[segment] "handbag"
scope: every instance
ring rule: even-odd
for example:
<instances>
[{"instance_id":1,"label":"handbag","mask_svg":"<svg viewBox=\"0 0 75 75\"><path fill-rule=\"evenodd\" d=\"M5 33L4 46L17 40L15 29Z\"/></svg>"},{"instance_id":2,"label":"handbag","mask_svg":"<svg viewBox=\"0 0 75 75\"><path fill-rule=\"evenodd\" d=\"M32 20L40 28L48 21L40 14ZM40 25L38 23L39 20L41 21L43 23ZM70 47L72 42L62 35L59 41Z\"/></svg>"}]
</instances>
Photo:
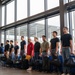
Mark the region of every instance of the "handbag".
<instances>
[{"instance_id":1,"label":"handbag","mask_svg":"<svg viewBox=\"0 0 75 75\"><path fill-rule=\"evenodd\" d=\"M25 60L26 58L28 61L32 58L31 57L30 55L26 55L26 56Z\"/></svg>"},{"instance_id":2,"label":"handbag","mask_svg":"<svg viewBox=\"0 0 75 75\"><path fill-rule=\"evenodd\" d=\"M66 65L64 66L71 67L75 67L75 56L70 56L70 58L66 60L65 60L64 64Z\"/></svg>"},{"instance_id":3,"label":"handbag","mask_svg":"<svg viewBox=\"0 0 75 75\"><path fill-rule=\"evenodd\" d=\"M52 65L59 67L61 66L61 63L58 57L57 59L53 59L51 62Z\"/></svg>"}]
</instances>

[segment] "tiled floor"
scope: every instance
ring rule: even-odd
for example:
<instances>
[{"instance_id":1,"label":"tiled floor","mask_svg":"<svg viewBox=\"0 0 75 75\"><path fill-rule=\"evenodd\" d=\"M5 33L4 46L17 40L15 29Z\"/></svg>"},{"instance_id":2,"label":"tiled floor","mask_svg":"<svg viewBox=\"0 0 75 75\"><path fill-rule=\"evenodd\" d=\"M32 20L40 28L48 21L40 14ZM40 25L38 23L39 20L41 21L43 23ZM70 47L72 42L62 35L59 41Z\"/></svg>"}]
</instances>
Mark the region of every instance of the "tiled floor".
<instances>
[{"instance_id":1,"label":"tiled floor","mask_svg":"<svg viewBox=\"0 0 75 75\"><path fill-rule=\"evenodd\" d=\"M28 72L24 70L20 70L12 68L7 68L4 67L0 68L0 75L55 75L57 74L53 74L41 72L36 72L34 71Z\"/></svg>"}]
</instances>

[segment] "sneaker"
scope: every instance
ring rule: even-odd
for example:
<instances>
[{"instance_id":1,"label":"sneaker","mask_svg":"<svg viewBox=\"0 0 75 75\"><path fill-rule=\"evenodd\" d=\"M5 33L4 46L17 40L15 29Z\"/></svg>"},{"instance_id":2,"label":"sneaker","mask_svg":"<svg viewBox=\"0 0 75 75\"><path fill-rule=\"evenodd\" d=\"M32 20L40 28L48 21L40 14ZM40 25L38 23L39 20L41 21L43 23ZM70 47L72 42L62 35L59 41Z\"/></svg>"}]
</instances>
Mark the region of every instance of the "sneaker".
<instances>
[{"instance_id":1,"label":"sneaker","mask_svg":"<svg viewBox=\"0 0 75 75\"><path fill-rule=\"evenodd\" d=\"M31 71L33 69L31 67L27 69L27 71Z\"/></svg>"},{"instance_id":2,"label":"sneaker","mask_svg":"<svg viewBox=\"0 0 75 75\"><path fill-rule=\"evenodd\" d=\"M33 72L28 70L27 69L27 73L31 74Z\"/></svg>"},{"instance_id":3,"label":"sneaker","mask_svg":"<svg viewBox=\"0 0 75 75\"><path fill-rule=\"evenodd\" d=\"M60 74L63 75L65 75L65 73Z\"/></svg>"},{"instance_id":4,"label":"sneaker","mask_svg":"<svg viewBox=\"0 0 75 75\"><path fill-rule=\"evenodd\" d=\"M69 73L65 75L71 75Z\"/></svg>"}]
</instances>

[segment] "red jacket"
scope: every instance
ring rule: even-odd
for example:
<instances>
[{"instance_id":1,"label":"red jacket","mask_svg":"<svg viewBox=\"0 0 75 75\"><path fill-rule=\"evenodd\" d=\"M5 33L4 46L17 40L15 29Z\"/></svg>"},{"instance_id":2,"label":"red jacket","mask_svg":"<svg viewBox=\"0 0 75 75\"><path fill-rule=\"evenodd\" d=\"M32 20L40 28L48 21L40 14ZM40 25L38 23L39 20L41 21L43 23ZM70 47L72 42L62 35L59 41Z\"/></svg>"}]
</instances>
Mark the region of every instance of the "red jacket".
<instances>
[{"instance_id":1,"label":"red jacket","mask_svg":"<svg viewBox=\"0 0 75 75\"><path fill-rule=\"evenodd\" d=\"M28 44L27 49L27 55L33 56L34 54L34 46L32 42Z\"/></svg>"}]
</instances>

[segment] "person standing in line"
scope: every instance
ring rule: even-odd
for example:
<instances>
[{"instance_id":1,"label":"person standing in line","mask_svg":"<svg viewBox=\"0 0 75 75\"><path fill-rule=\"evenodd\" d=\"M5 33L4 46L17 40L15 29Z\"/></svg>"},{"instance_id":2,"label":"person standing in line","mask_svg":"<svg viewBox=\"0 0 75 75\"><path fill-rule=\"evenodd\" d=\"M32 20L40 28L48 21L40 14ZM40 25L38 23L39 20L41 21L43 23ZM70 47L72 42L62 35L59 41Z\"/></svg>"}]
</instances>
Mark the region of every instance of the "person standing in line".
<instances>
[{"instance_id":1,"label":"person standing in line","mask_svg":"<svg viewBox=\"0 0 75 75\"><path fill-rule=\"evenodd\" d=\"M73 53L73 49L72 45L73 47L72 40L72 35L68 33L68 29L69 28L65 27L63 29L63 35L61 37L61 51L64 62L65 62L65 60L69 59L70 54ZM70 75L69 72L70 74L70 69L69 68L64 66L63 69L63 74L61 75L66 75L64 74L69 75ZM63 63L63 65L64 65L64 64Z\"/></svg>"},{"instance_id":2,"label":"person standing in line","mask_svg":"<svg viewBox=\"0 0 75 75\"><path fill-rule=\"evenodd\" d=\"M13 40L10 40L10 57L11 55L14 51L14 49Z\"/></svg>"},{"instance_id":3,"label":"person standing in line","mask_svg":"<svg viewBox=\"0 0 75 75\"><path fill-rule=\"evenodd\" d=\"M42 57L46 56L48 53L49 48L49 44L46 39L46 36L44 34L42 37L43 43L41 44L40 55L42 55Z\"/></svg>"},{"instance_id":4,"label":"person standing in line","mask_svg":"<svg viewBox=\"0 0 75 75\"><path fill-rule=\"evenodd\" d=\"M24 36L21 36L21 40L22 40L20 44L21 48L21 52L20 53L22 57L26 52L25 53L26 47L26 41L24 40Z\"/></svg>"},{"instance_id":5,"label":"person standing in line","mask_svg":"<svg viewBox=\"0 0 75 75\"><path fill-rule=\"evenodd\" d=\"M52 32L53 37L50 41L50 51L53 59L56 59L54 58L58 55L59 43L59 38L57 36L57 32L55 31Z\"/></svg>"},{"instance_id":6,"label":"person standing in line","mask_svg":"<svg viewBox=\"0 0 75 75\"><path fill-rule=\"evenodd\" d=\"M17 57L19 53L19 48L18 43L19 42L15 41L14 52L15 50L15 56Z\"/></svg>"},{"instance_id":7,"label":"person standing in line","mask_svg":"<svg viewBox=\"0 0 75 75\"><path fill-rule=\"evenodd\" d=\"M13 40L10 40L10 58L14 60L15 58L14 49Z\"/></svg>"},{"instance_id":8,"label":"person standing in line","mask_svg":"<svg viewBox=\"0 0 75 75\"><path fill-rule=\"evenodd\" d=\"M36 37L34 37L35 44L34 45L34 57L36 61L38 58L39 58L41 45L38 41L38 38Z\"/></svg>"},{"instance_id":9,"label":"person standing in line","mask_svg":"<svg viewBox=\"0 0 75 75\"><path fill-rule=\"evenodd\" d=\"M5 57L8 58L9 58L9 53L10 49L9 40L6 40L6 44L4 48L5 48L4 53Z\"/></svg>"},{"instance_id":10,"label":"person standing in line","mask_svg":"<svg viewBox=\"0 0 75 75\"><path fill-rule=\"evenodd\" d=\"M42 56L42 70L45 71L49 71L50 67L49 64L50 66L48 58L47 56L48 56L49 44L46 39L46 36L44 34L42 37L43 43L42 41L40 52L40 56Z\"/></svg>"},{"instance_id":11,"label":"person standing in line","mask_svg":"<svg viewBox=\"0 0 75 75\"><path fill-rule=\"evenodd\" d=\"M34 45L29 37L28 42L27 51L27 55L34 56L32 54L34 53L32 53L34 50Z\"/></svg>"},{"instance_id":12,"label":"person standing in line","mask_svg":"<svg viewBox=\"0 0 75 75\"><path fill-rule=\"evenodd\" d=\"M29 37L28 42L27 51L27 55L31 57L31 59L34 55L34 45ZM28 66L30 67L26 70L28 71L32 70L32 66L31 68L32 65L32 64ZM29 62L31 63L30 59Z\"/></svg>"}]
</instances>

